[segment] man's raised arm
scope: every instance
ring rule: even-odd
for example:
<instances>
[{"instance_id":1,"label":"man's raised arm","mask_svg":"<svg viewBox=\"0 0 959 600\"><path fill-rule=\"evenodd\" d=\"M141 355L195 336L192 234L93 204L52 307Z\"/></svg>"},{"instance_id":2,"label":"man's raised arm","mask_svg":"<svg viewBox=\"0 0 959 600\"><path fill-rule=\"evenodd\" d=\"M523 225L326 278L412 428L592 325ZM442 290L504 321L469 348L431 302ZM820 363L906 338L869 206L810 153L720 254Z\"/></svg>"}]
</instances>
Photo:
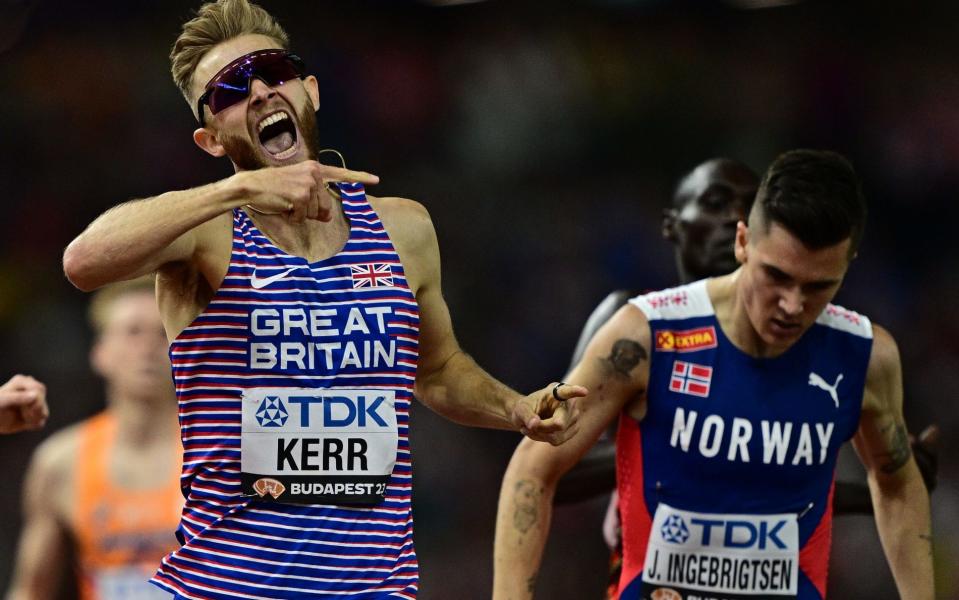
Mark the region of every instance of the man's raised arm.
<instances>
[{"instance_id":1,"label":"man's raised arm","mask_svg":"<svg viewBox=\"0 0 959 600\"><path fill-rule=\"evenodd\" d=\"M111 282L132 278L155 271L164 264L197 259L202 269L206 254L215 251L207 237L216 230L214 225L207 231L202 227L220 217L229 220L229 210L251 203L263 212L288 212L292 221L307 219L330 220L332 200L323 188L327 181L342 181L375 184L379 179L370 174L322 165L314 161L305 161L291 166L239 172L218 182L187 190L170 192L151 198L126 202L107 211L98 218L68 246L64 254L64 270L69 280L78 288L89 291ZM217 276L212 270L204 273L210 279Z\"/></svg>"}]
</instances>

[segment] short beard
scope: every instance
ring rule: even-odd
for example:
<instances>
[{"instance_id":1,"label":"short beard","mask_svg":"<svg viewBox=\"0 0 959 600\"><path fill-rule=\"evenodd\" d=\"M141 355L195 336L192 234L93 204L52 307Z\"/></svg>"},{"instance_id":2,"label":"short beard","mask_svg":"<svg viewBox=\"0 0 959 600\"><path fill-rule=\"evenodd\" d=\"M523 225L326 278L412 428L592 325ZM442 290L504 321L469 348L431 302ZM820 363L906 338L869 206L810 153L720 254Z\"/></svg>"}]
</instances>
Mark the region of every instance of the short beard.
<instances>
[{"instance_id":1,"label":"short beard","mask_svg":"<svg viewBox=\"0 0 959 600\"><path fill-rule=\"evenodd\" d=\"M262 151L258 152L251 141L245 137L232 135L223 132L220 136L220 141L227 155L239 170L255 170L271 166L262 158ZM298 128L299 142L305 145L308 160L317 160L319 155L319 143L316 119L316 115L308 98L299 111L295 111Z\"/></svg>"}]
</instances>

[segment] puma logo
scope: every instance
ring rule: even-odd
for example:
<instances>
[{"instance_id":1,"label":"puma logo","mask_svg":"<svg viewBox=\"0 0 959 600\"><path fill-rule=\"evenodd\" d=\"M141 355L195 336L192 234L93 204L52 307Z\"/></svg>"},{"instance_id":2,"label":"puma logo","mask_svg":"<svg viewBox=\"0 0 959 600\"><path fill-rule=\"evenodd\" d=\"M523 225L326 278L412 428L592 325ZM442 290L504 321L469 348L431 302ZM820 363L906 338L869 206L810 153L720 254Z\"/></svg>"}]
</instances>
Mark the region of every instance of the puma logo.
<instances>
[{"instance_id":1,"label":"puma logo","mask_svg":"<svg viewBox=\"0 0 959 600\"><path fill-rule=\"evenodd\" d=\"M839 374L834 384L830 386L822 377L814 372L810 372L808 382L809 385L819 388L829 393L837 408L839 407L839 403L837 391L838 385L843 378L843 374Z\"/></svg>"}]
</instances>

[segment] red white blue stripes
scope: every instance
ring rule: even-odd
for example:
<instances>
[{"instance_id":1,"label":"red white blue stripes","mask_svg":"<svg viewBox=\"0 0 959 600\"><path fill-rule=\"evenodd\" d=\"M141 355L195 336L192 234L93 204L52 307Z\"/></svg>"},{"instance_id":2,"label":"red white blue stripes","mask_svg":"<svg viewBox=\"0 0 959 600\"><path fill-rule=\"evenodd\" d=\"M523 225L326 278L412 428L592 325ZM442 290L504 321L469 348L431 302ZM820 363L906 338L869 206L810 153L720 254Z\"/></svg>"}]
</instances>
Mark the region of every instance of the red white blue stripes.
<instances>
[{"instance_id":1,"label":"red white blue stripes","mask_svg":"<svg viewBox=\"0 0 959 600\"><path fill-rule=\"evenodd\" d=\"M350 223L350 236L344 248L333 257L313 263L280 250L259 231L244 210L235 209L232 255L226 277L207 308L174 340L170 350L179 405L184 451L182 486L187 497L179 531L185 545L165 558L152 582L184 598L222 599L245 598L416 598L418 567L413 542L411 499L412 472L408 439L409 408L416 374L419 318L416 301L408 286L402 264L380 220L367 201L362 186L340 184L344 211ZM394 390L399 439L396 464L383 503L368 507L281 504L262 501L240 494L241 394L245 388L280 388L361 388ZM384 347L395 343L394 360L357 361L332 353L318 352L310 358L299 354L277 355L274 368L253 368L251 313L258 308L315 310L354 306L383 313L387 332L378 340ZM314 341L308 333L286 330L282 339L308 346ZM363 342L345 333L318 341L347 344L352 340L361 355L364 351ZM362 285L356 286L355 274L367 274Z\"/></svg>"}]
</instances>

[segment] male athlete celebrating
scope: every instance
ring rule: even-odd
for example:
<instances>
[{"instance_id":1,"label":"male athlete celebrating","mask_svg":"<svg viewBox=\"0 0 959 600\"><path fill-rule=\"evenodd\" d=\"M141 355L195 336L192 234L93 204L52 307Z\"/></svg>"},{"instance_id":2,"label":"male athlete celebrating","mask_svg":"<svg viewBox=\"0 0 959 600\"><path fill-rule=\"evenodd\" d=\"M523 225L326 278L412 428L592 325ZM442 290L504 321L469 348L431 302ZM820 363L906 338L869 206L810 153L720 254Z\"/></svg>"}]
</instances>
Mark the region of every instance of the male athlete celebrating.
<instances>
[{"instance_id":1,"label":"male athlete celebrating","mask_svg":"<svg viewBox=\"0 0 959 600\"><path fill-rule=\"evenodd\" d=\"M435 234L425 208L409 199L367 197L361 184L377 183L374 175L319 165L314 114L319 105L318 82L288 48L288 37L267 12L245 0L222 0L202 6L196 18L185 24L171 54L173 77L200 122L193 141L213 156L229 156L238 173L210 185L123 204L103 214L67 248L63 262L69 279L83 289L157 270L160 308L169 339L182 426L186 503L178 532L184 545L165 559L153 582L184 598L315 598L336 596L414 598L417 590L417 563L412 541L411 468L407 430L412 394L448 418L470 425L519 429L534 439L561 443L575 432L576 402L561 402L586 393L581 387L552 385L524 398L487 375L457 346L440 286L440 266ZM335 202L325 184L336 183Z\"/></svg>"},{"instance_id":2,"label":"male athlete celebrating","mask_svg":"<svg viewBox=\"0 0 959 600\"><path fill-rule=\"evenodd\" d=\"M747 597L817 599L825 597L834 467L838 446L851 437L867 469L880 536L902 598L933 597L928 495L911 455L901 409L902 387L898 353L890 335L865 317L829 303L839 287L864 231L865 204L855 175L846 159L829 152L795 151L780 156L767 171L746 224L738 223L734 248L740 268L731 274L635 298L598 331L571 375L595 391L582 401L581 434L559 449L520 444L503 481L497 525L494 594L495 598L530 598L550 520L551 502L557 479L586 451L605 426L618 414L617 474L623 523L624 564L617 597L662 599ZM516 507L522 504L524 519L514 519Z\"/></svg>"}]
</instances>

